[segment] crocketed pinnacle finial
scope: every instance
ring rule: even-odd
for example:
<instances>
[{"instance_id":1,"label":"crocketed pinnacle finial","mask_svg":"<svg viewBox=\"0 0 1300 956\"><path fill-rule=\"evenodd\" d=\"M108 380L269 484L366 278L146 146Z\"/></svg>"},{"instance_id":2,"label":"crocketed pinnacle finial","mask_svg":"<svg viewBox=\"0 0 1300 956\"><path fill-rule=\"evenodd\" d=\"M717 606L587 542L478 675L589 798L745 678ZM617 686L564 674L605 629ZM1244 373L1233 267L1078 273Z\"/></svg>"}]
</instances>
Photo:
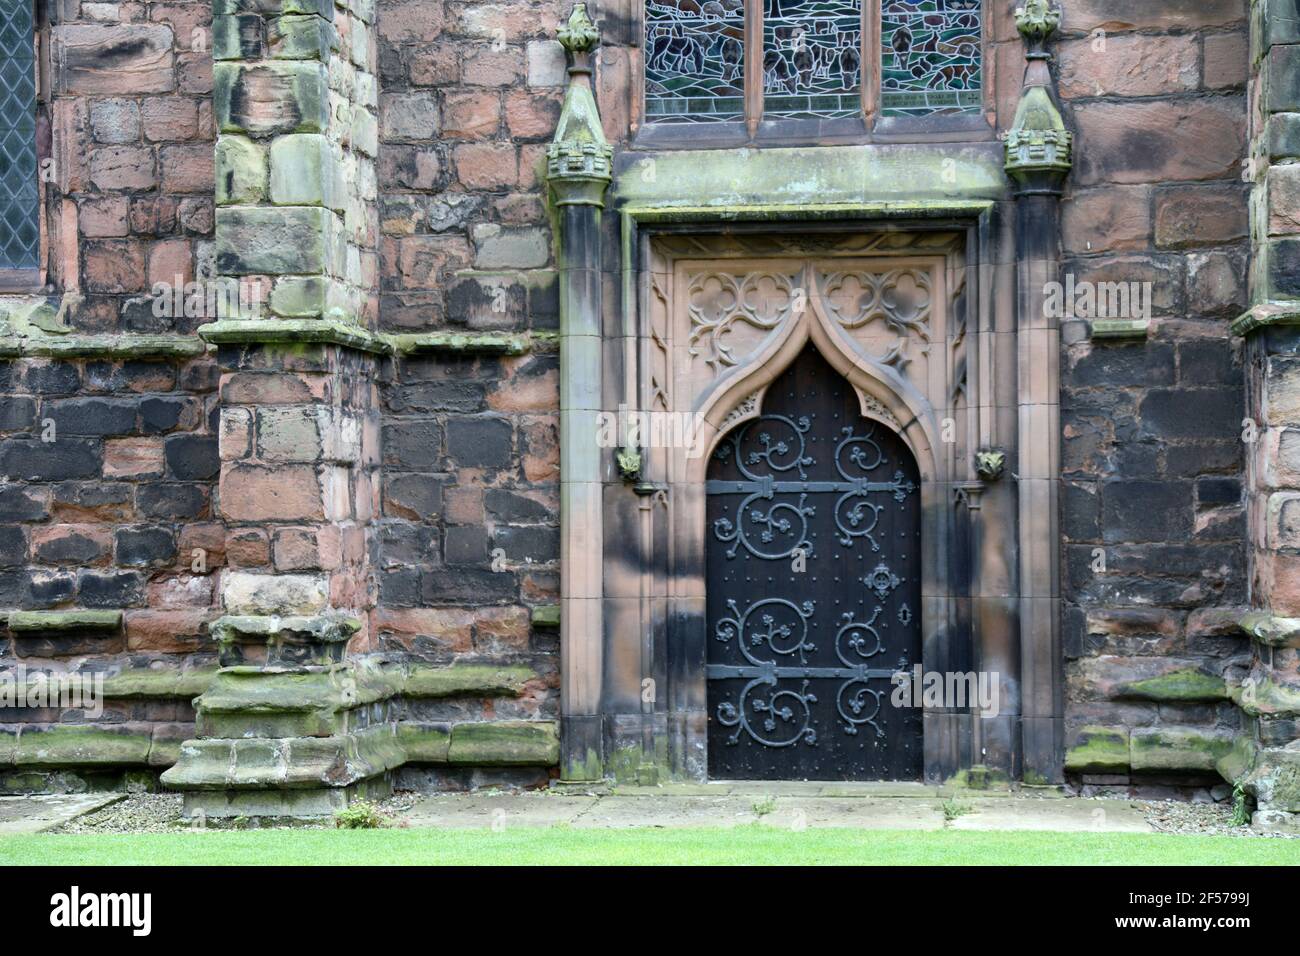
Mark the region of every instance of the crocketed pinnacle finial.
<instances>
[{"instance_id":1,"label":"crocketed pinnacle finial","mask_svg":"<svg viewBox=\"0 0 1300 956\"><path fill-rule=\"evenodd\" d=\"M1047 50L1047 42L1060 26L1061 11L1048 0L1028 0L1015 11L1017 26L1025 41L1027 66L1018 108L1012 125L1005 135L1005 170L1024 188L1056 191L1072 166L1073 134L1067 127L1052 90L1053 84L1048 65L1051 57Z\"/></svg>"},{"instance_id":2,"label":"crocketed pinnacle finial","mask_svg":"<svg viewBox=\"0 0 1300 956\"><path fill-rule=\"evenodd\" d=\"M1049 0L1026 0L1025 6L1016 8L1015 18L1018 29L1022 36L1032 44L1045 42L1059 27L1061 16L1060 9L1052 6Z\"/></svg>"},{"instance_id":3,"label":"crocketed pinnacle finial","mask_svg":"<svg viewBox=\"0 0 1300 956\"><path fill-rule=\"evenodd\" d=\"M570 54L588 53L596 47L599 41L599 32L587 12L585 3L579 2L574 5L567 23L558 30L557 39Z\"/></svg>"},{"instance_id":4,"label":"crocketed pinnacle finial","mask_svg":"<svg viewBox=\"0 0 1300 956\"><path fill-rule=\"evenodd\" d=\"M600 37L587 12L585 2L575 4L567 23L559 28L557 35L569 57L569 81L554 139L548 148L548 177L557 205L602 205L604 192L612 177L613 152L605 137L591 85L592 59Z\"/></svg>"}]
</instances>

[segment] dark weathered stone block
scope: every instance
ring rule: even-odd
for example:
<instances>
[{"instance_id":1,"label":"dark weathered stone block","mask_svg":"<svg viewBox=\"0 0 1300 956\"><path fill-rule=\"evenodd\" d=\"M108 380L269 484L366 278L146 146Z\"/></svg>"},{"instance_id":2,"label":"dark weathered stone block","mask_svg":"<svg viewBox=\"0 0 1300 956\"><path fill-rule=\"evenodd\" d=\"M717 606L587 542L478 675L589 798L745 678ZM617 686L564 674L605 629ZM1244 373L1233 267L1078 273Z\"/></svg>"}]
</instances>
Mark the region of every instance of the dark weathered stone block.
<instances>
[{"instance_id":1,"label":"dark weathered stone block","mask_svg":"<svg viewBox=\"0 0 1300 956\"><path fill-rule=\"evenodd\" d=\"M1142 434L1158 438L1215 439L1234 435L1239 431L1244 412L1243 396L1238 389L1153 389L1140 401L1139 412Z\"/></svg>"},{"instance_id":2,"label":"dark weathered stone block","mask_svg":"<svg viewBox=\"0 0 1300 956\"><path fill-rule=\"evenodd\" d=\"M198 435L177 435L167 439L165 445L165 456L168 469L173 477L182 480L205 480L215 478L220 470L220 463L217 438Z\"/></svg>"},{"instance_id":3,"label":"dark weathered stone block","mask_svg":"<svg viewBox=\"0 0 1300 956\"><path fill-rule=\"evenodd\" d=\"M387 475L384 484L384 514L418 520L434 520L443 509L443 479L421 474Z\"/></svg>"},{"instance_id":4,"label":"dark weathered stone block","mask_svg":"<svg viewBox=\"0 0 1300 956\"><path fill-rule=\"evenodd\" d=\"M449 565L457 566L461 565L482 566L486 564L488 559L488 533L484 527L476 525L456 525L447 527L444 542L444 561Z\"/></svg>"},{"instance_id":5,"label":"dark weathered stone block","mask_svg":"<svg viewBox=\"0 0 1300 956\"><path fill-rule=\"evenodd\" d=\"M455 418L447 422L447 455L460 467L508 468L511 464L513 448L513 429L510 422L502 419L484 418Z\"/></svg>"},{"instance_id":6,"label":"dark weathered stone block","mask_svg":"<svg viewBox=\"0 0 1300 956\"><path fill-rule=\"evenodd\" d=\"M420 600L432 606L441 602L454 603L498 603L517 598L518 585L513 573L465 568L428 570L421 573Z\"/></svg>"},{"instance_id":7,"label":"dark weathered stone block","mask_svg":"<svg viewBox=\"0 0 1300 956\"><path fill-rule=\"evenodd\" d=\"M25 439L0 442L0 472L9 478L36 481L92 477L100 472L103 451L97 442L74 438L63 438L53 442Z\"/></svg>"},{"instance_id":8,"label":"dark weathered stone block","mask_svg":"<svg viewBox=\"0 0 1300 956\"><path fill-rule=\"evenodd\" d=\"M0 400L0 431L17 431L26 429L32 426L35 421L36 404L33 399L15 396L6 396Z\"/></svg>"},{"instance_id":9,"label":"dark weathered stone block","mask_svg":"<svg viewBox=\"0 0 1300 956\"><path fill-rule=\"evenodd\" d=\"M54 421L57 433L82 436L107 435L122 435L132 433L136 428L137 407L135 403L121 400L87 399L77 399L50 403L44 410L43 415Z\"/></svg>"},{"instance_id":10,"label":"dark weathered stone block","mask_svg":"<svg viewBox=\"0 0 1300 956\"><path fill-rule=\"evenodd\" d=\"M441 426L434 420L414 421L397 421L386 424L383 429L383 458L385 465L403 471L437 470L441 458L442 440Z\"/></svg>"},{"instance_id":11,"label":"dark weathered stone block","mask_svg":"<svg viewBox=\"0 0 1300 956\"><path fill-rule=\"evenodd\" d=\"M560 543L559 529L555 527L531 526L515 526L511 527L498 527L493 534L492 542L494 549L503 549L507 561L514 562L550 563L558 560Z\"/></svg>"},{"instance_id":12,"label":"dark weathered stone block","mask_svg":"<svg viewBox=\"0 0 1300 956\"><path fill-rule=\"evenodd\" d=\"M1103 533L1105 541L1120 543L1130 541L1161 541L1191 534L1193 524L1192 486L1188 482L1136 480L1108 482L1101 484Z\"/></svg>"},{"instance_id":13,"label":"dark weathered stone block","mask_svg":"<svg viewBox=\"0 0 1300 956\"><path fill-rule=\"evenodd\" d=\"M120 608L140 603L143 597L145 577L142 573L125 571L101 571L83 570L78 575L78 595L81 601L86 607L99 608Z\"/></svg>"},{"instance_id":14,"label":"dark weathered stone block","mask_svg":"<svg viewBox=\"0 0 1300 956\"><path fill-rule=\"evenodd\" d=\"M174 562L177 554L176 542L172 530L165 528L126 528L117 531L115 537L115 556L118 564L128 566L166 566Z\"/></svg>"}]
</instances>

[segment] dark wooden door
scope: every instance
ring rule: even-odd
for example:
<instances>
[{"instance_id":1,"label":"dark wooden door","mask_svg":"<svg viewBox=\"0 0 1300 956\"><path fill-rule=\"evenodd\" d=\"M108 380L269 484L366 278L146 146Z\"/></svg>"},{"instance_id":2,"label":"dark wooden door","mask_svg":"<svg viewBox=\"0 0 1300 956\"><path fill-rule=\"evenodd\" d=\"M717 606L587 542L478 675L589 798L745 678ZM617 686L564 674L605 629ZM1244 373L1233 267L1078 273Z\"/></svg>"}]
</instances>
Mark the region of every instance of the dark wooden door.
<instances>
[{"instance_id":1,"label":"dark wooden door","mask_svg":"<svg viewBox=\"0 0 1300 956\"><path fill-rule=\"evenodd\" d=\"M811 346L769 387L760 418L741 424L723 438L709 464L707 558L709 773L714 779L916 780L922 776L921 711L891 705L892 675L920 662L920 486L915 461L900 437L884 425L862 417L856 393Z\"/></svg>"}]
</instances>

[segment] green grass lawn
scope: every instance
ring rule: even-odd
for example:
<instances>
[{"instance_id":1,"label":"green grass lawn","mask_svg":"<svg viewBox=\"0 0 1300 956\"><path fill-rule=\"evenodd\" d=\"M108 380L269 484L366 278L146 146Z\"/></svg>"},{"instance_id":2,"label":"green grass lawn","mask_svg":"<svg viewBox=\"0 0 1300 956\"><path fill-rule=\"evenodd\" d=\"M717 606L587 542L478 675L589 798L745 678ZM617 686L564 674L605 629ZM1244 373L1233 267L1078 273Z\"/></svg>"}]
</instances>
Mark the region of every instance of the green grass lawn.
<instances>
[{"instance_id":1,"label":"green grass lawn","mask_svg":"<svg viewBox=\"0 0 1300 956\"><path fill-rule=\"evenodd\" d=\"M394 829L341 831L292 829L128 834L31 835L0 837L0 865L250 865L377 864L384 865L479 864L565 865L580 864L706 864L1035 865L1058 864L1111 865L1300 865L1300 840L1142 834L1032 832L884 831L809 829L800 832L757 825L730 829L618 830L536 829L476 830Z\"/></svg>"}]
</instances>

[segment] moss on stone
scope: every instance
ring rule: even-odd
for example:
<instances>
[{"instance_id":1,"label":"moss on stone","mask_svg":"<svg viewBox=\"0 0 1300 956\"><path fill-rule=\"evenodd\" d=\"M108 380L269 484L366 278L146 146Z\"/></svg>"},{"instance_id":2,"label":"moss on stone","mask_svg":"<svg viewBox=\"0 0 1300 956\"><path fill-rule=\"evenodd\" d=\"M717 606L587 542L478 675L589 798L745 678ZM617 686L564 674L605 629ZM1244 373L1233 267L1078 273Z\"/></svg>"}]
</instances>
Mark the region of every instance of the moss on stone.
<instances>
[{"instance_id":1,"label":"moss on stone","mask_svg":"<svg viewBox=\"0 0 1300 956\"><path fill-rule=\"evenodd\" d=\"M559 604L538 605L532 609L531 620L534 626L538 627L559 628L561 618L561 608Z\"/></svg>"},{"instance_id":2,"label":"moss on stone","mask_svg":"<svg viewBox=\"0 0 1300 956\"><path fill-rule=\"evenodd\" d=\"M524 665L452 664L444 666L412 665L403 688L405 696L420 698L437 698L461 696L490 697L518 696L526 683L536 677L535 670Z\"/></svg>"},{"instance_id":3,"label":"moss on stone","mask_svg":"<svg viewBox=\"0 0 1300 956\"><path fill-rule=\"evenodd\" d=\"M640 207L725 209L727 214L765 202L815 213L829 206L860 204L865 194L878 200L880 206L909 204L917 212L1004 197L1007 187L1000 144L983 145L829 146L784 148L669 151L622 156L612 191L617 204Z\"/></svg>"},{"instance_id":4,"label":"moss on stone","mask_svg":"<svg viewBox=\"0 0 1300 956\"><path fill-rule=\"evenodd\" d=\"M1130 743L1128 730L1123 728L1089 726L1081 728L1077 735L1075 745L1067 749L1065 757L1065 770L1079 772L1119 772L1128 770L1130 763Z\"/></svg>"},{"instance_id":5,"label":"moss on stone","mask_svg":"<svg viewBox=\"0 0 1300 956\"><path fill-rule=\"evenodd\" d=\"M478 766L554 766L559 761L559 736L555 721L497 721L477 723L460 723L453 726L448 758L451 764Z\"/></svg>"},{"instance_id":6,"label":"moss on stone","mask_svg":"<svg viewBox=\"0 0 1300 956\"><path fill-rule=\"evenodd\" d=\"M1278 683L1268 678L1235 685L1230 689L1231 699L1246 713L1252 716L1266 715L1270 717L1300 717L1300 689Z\"/></svg>"},{"instance_id":7,"label":"moss on stone","mask_svg":"<svg viewBox=\"0 0 1300 956\"><path fill-rule=\"evenodd\" d=\"M385 340L396 353L405 354L427 352L440 352L474 354L523 355L531 350L530 338L525 335L496 332L473 333L451 332L431 332L427 333L402 333L385 335Z\"/></svg>"},{"instance_id":8,"label":"moss on stone","mask_svg":"<svg viewBox=\"0 0 1300 956\"><path fill-rule=\"evenodd\" d=\"M342 321L336 318L316 318L294 319L273 318L269 319L239 319L221 320L200 326L197 331L206 341L216 344L272 343L283 344L335 344L373 353L388 354L392 348L384 339L349 321Z\"/></svg>"},{"instance_id":9,"label":"moss on stone","mask_svg":"<svg viewBox=\"0 0 1300 956\"><path fill-rule=\"evenodd\" d=\"M1010 777L1004 772L992 769L984 765L980 764L958 772L945 781L945 785L950 787L982 791L998 789L1008 789L1010 785Z\"/></svg>"},{"instance_id":10,"label":"moss on stone","mask_svg":"<svg viewBox=\"0 0 1300 956\"><path fill-rule=\"evenodd\" d=\"M103 697L111 699L150 699L191 698L204 692L210 685L216 674L216 667L201 669L186 670L166 668L126 668L104 680Z\"/></svg>"},{"instance_id":11,"label":"moss on stone","mask_svg":"<svg viewBox=\"0 0 1300 956\"><path fill-rule=\"evenodd\" d=\"M151 745L151 730L121 725L85 724L64 724L35 727L24 727L20 733L14 763L20 767L126 766L147 764Z\"/></svg>"},{"instance_id":12,"label":"moss on stone","mask_svg":"<svg viewBox=\"0 0 1300 956\"><path fill-rule=\"evenodd\" d=\"M93 630L120 630L124 614L119 610L73 610L69 611L14 611L9 614L8 623L9 629L16 633L44 633Z\"/></svg>"},{"instance_id":13,"label":"moss on stone","mask_svg":"<svg viewBox=\"0 0 1300 956\"><path fill-rule=\"evenodd\" d=\"M1275 812L1300 813L1300 750L1260 750L1250 771L1242 780L1243 787L1255 797L1261 808Z\"/></svg>"},{"instance_id":14,"label":"moss on stone","mask_svg":"<svg viewBox=\"0 0 1300 956\"><path fill-rule=\"evenodd\" d=\"M1130 765L1133 770L1177 770L1182 771L1215 770L1217 762L1232 748L1232 738L1225 733L1199 728L1164 727L1160 728L1139 728L1132 731L1130 738Z\"/></svg>"},{"instance_id":15,"label":"moss on stone","mask_svg":"<svg viewBox=\"0 0 1300 956\"><path fill-rule=\"evenodd\" d=\"M426 764L444 764L448 761L451 738L451 725L444 723L403 723L398 725L398 738L404 750L407 762Z\"/></svg>"},{"instance_id":16,"label":"moss on stone","mask_svg":"<svg viewBox=\"0 0 1300 956\"><path fill-rule=\"evenodd\" d=\"M210 713L248 714L346 710L395 696L401 689L401 676L381 669L350 664L326 670L274 673L256 669L248 670L227 668L220 671L199 701L199 711Z\"/></svg>"},{"instance_id":17,"label":"moss on stone","mask_svg":"<svg viewBox=\"0 0 1300 956\"><path fill-rule=\"evenodd\" d=\"M1185 668L1162 675L1122 684L1117 689L1116 697L1150 700L1160 702L1188 702L1226 700L1229 696L1226 683L1222 677L1211 675L1195 668Z\"/></svg>"},{"instance_id":18,"label":"moss on stone","mask_svg":"<svg viewBox=\"0 0 1300 956\"><path fill-rule=\"evenodd\" d=\"M1238 620L1238 625L1256 642L1265 646L1278 648L1285 647L1300 647L1300 618L1280 617L1265 611L1255 611L1247 614Z\"/></svg>"},{"instance_id":19,"label":"moss on stone","mask_svg":"<svg viewBox=\"0 0 1300 956\"><path fill-rule=\"evenodd\" d=\"M1216 770L1225 781L1234 785L1246 775L1254 764L1256 747L1251 739L1243 735L1239 735L1233 742L1232 747L1216 760Z\"/></svg>"}]
</instances>

